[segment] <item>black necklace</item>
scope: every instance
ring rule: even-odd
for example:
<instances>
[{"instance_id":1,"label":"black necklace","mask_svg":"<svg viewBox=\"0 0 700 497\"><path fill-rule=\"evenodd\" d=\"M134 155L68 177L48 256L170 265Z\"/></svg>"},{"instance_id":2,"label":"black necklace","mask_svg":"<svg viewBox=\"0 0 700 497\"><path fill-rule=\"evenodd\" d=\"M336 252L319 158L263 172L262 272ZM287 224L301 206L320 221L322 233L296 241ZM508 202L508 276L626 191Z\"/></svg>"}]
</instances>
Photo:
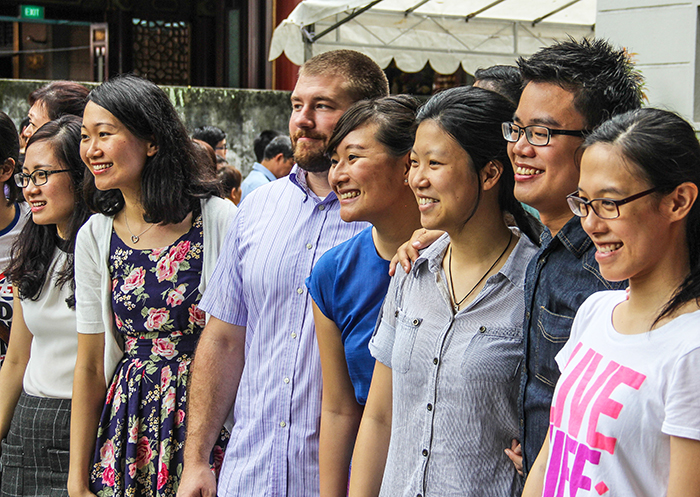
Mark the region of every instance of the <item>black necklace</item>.
<instances>
[{"instance_id":1,"label":"black necklace","mask_svg":"<svg viewBox=\"0 0 700 497\"><path fill-rule=\"evenodd\" d=\"M450 249L448 263L448 270L450 278L450 284L451 296L454 303L453 307L455 313L459 311L459 306L468 298L484 279L498 263L506 252L509 247L512 240L513 234L511 231L508 243L500 255L474 286L461 300L457 301L455 292L451 267L452 257L452 246L450 243Z\"/></svg>"}]
</instances>

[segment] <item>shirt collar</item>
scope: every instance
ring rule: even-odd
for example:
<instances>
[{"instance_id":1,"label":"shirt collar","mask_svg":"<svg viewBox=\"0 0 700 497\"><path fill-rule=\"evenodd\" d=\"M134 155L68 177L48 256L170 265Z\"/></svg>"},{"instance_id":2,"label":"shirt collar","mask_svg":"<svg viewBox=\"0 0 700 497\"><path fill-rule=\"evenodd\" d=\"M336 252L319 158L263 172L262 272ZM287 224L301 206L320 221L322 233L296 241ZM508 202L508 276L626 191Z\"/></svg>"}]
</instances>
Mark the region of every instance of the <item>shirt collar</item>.
<instances>
[{"instance_id":1,"label":"shirt collar","mask_svg":"<svg viewBox=\"0 0 700 497\"><path fill-rule=\"evenodd\" d=\"M525 235L516 228L511 228L514 234L521 237L516 239L516 245L506 262L497 274L501 274L511 282L514 286L523 286L527 267L527 263L523 261L523 257L529 257L520 254L530 242ZM414 264L411 270L414 276L418 276L419 267L426 262L429 271L437 274L440 270L450 241L449 237L446 233L428 247L422 251L419 257Z\"/></svg>"},{"instance_id":2,"label":"shirt collar","mask_svg":"<svg viewBox=\"0 0 700 497\"><path fill-rule=\"evenodd\" d=\"M338 200L337 199L336 194L332 191L322 200L308 187L307 178L308 172L295 164L292 169L288 177L292 183L302 190L304 197L303 201L306 202L310 196L317 203L329 204Z\"/></svg>"},{"instance_id":3,"label":"shirt collar","mask_svg":"<svg viewBox=\"0 0 700 497\"><path fill-rule=\"evenodd\" d=\"M263 165L261 163L255 162L253 166L253 170L260 172L268 179L271 181L277 180L276 176Z\"/></svg>"},{"instance_id":4,"label":"shirt collar","mask_svg":"<svg viewBox=\"0 0 700 497\"><path fill-rule=\"evenodd\" d=\"M555 237L574 255L579 258L589 249L592 242L585 231L582 229L580 218L574 215L562 228ZM543 247L549 245L552 240L551 232L546 226L541 235L541 243Z\"/></svg>"}]
</instances>

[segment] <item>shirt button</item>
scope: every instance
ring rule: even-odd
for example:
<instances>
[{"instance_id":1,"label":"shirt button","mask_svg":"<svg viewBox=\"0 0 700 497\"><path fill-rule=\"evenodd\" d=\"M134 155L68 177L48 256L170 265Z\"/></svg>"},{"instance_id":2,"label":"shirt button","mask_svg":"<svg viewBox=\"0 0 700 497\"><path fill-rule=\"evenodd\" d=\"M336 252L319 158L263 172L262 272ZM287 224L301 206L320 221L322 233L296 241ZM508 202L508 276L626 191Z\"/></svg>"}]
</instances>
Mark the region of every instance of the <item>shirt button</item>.
<instances>
[{"instance_id":1,"label":"shirt button","mask_svg":"<svg viewBox=\"0 0 700 497\"><path fill-rule=\"evenodd\" d=\"M294 332L292 332L291 335L292 338L295 339L297 338L297 334Z\"/></svg>"},{"instance_id":2,"label":"shirt button","mask_svg":"<svg viewBox=\"0 0 700 497\"><path fill-rule=\"evenodd\" d=\"M422 451L422 455L425 457L427 457L429 453L427 449L423 449Z\"/></svg>"},{"instance_id":3,"label":"shirt button","mask_svg":"<svg viewBox=\"0 0 700 497\"><path fill-rule=\"evenodd\" d=\"M433 362L436 366L438 363L438 359L436 356L433 360Z\"/></svg>"},{"instance_id":4,"label":"shirt button","mask_svg":"<svg viewBox=\"0 0 700 497\"><path fill-rule=\"evenodd\" d=\"M526 319L530 319L530 313L531 312L527 311L525 317L526 315Z\"/></svg>"},{"instance_id":5,"label":"shirt button","mask_svg":"<svg viewBox=\"0 0 700 497\"><path fill-rule=\"evenodd\" d=\"M486 331L486 327L484 326L480 326L479 331L481 333L487 332Z\"/></svg>"},{"instance_id":6,"label":"shirt button","mask_svg":"<svg viewBox=\"0 0 700 497\"><path fill-rule=\"evenodd\" d=\"M427 405L427 409L428 411L432 411L433 406L431 405L433 404L429 403Z\"/></svg>"},{"instance_id":7,"label":"shirt button","mask_svg":"<svg viewBox=\"0 0 700 497\"><path fill-rule=\"evenodd\" d=\"M417 494L417 497L422 497L422 494L418 493L420 494Z\"/></svg>"},{"instance_id":8,"label":"shirt button","mask_svg":"<svg viewBox=\"0 0 700 497\"><path fill-rule=\"evenodd\" d=\"M283 380L285 384L289 384L290 383L290 379L287 377L285 377L284 380Z\"/></svg>"},{"instance_id":9,"label":"shirt button","mask_svg":"<svg viewBox=\"0 0 700 497\"><path fill-rule=\"evenodd\" d=\"M285 426L286 428L286 423L285 421L281 421L280 423L280 427L284 428Z\"/></svg>"},{"instance_id":10,"label":"shirt button","mask_svg":"<svg viewBox=\"0 0 700 497\"><path fill-rule=\"evenodd\" d=\"M310 243L307 243L306 246L307 249L312 249L313 247L314 246Z\"/></svg>"},{"instance_id":11,"label":"shirt button","mask_svg":"<svg viewBox=\"0 0 700 497\"><path fill-rule=\"evenodd\" d=\"M324 211L325 209L325 205L319 205L318 210L320 211Z\"/></svg>"},{"instance_id":12,"label":"shirt button","mask_svg":"<svg viewBox=\"0 0 700 497\"><path fill-rule=\"evenodd\" d=\"M524 421L521 417L520 422L520 426L523 427L524 425Z\"/></svg>"},{"instance_id":13,"label":"shirt button","mask_svg":"<svg viewBox=\"0 0 700 497\"><path fill-rule=\"evenodd\" d=\"M298 294L302 294L303 292L303 288L299 287L298 289L297 287L297 292Z\"/></svg>"}]
</instances>

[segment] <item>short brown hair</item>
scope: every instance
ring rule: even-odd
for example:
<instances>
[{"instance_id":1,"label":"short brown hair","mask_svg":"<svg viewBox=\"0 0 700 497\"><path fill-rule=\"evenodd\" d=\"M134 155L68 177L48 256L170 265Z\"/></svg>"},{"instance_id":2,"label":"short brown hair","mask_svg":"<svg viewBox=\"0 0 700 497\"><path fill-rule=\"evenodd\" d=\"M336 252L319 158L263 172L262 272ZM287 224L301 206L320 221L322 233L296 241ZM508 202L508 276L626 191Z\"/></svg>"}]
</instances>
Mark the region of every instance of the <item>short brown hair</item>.
<instances>
[{"instance_id":1,"label":"short brown hair","mask_svg":"<svg viewBox=\"0 0 700 497\"><path fill-rule=\"evenodd\" d=\"M389 95L389 86L388 81L383 71L370 57L357 51L342 49L322 53L315 56L303 64L299 71L299 76L339 76L345 80L344 87L353 101L383 97Z\"/></svg>"}]
</instances>

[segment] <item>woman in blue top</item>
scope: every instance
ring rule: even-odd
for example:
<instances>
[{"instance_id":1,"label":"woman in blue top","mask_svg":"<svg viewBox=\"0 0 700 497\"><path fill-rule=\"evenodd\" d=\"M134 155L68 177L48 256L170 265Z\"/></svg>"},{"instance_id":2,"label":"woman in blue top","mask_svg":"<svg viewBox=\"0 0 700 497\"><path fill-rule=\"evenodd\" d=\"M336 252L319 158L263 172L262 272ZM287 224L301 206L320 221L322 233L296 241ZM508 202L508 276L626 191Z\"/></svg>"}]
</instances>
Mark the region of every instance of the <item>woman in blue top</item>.
<instances>
[{"instance_id":1,"label":"woman in blue top","mask_svg":"<svg viewBox=\"0 0 700 497\"><path fill-rule=\"evenodd\" d=\"M418 207L408 184L409 154L414 140L416 101L406 96L393 96L354 104L340 119L329 142L328 151L332 159L329 181L341 204L341 218L346 222L367 221L373 224L353 238L329 251L319 260L307 282L314 304L314 316L320 352L323 378L323 392L320 443L320 483L322 496L346 496L349 466L355 438L369 389L374 363L368 349L368 344L390 280L388 273L389 261L403 241L420 226Z\"/></svg>"}]
</instances>

